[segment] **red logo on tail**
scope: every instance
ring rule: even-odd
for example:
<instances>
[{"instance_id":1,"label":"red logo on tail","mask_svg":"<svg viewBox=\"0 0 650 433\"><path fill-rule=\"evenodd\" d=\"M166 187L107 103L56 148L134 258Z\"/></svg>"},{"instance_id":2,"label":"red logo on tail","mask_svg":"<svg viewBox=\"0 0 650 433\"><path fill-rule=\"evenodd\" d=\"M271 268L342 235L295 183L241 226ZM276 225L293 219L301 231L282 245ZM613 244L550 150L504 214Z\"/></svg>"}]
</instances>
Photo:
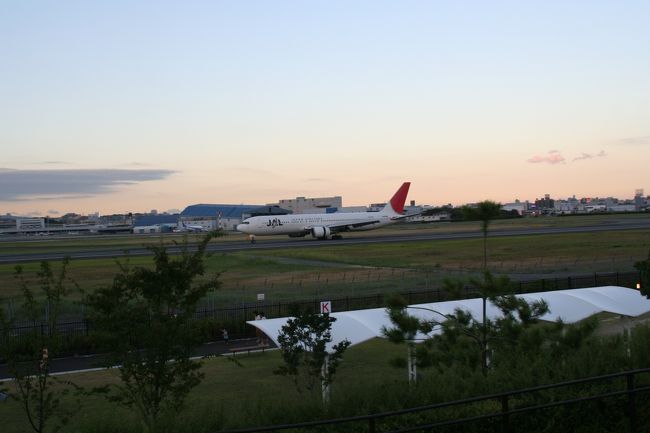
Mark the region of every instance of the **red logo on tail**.
<instances>
[{"instance_id":1,"label":"red logo on tail","mask_svg":"<svg viewBox=\"0 0 650 433\"><path fill-rule=\"evenodd\" d=\"M410 182L404 182L398 190L391 199L390 202L392 209L399 214L403 214L404 206L410 185Z\"/></svg>"}]
</instances>

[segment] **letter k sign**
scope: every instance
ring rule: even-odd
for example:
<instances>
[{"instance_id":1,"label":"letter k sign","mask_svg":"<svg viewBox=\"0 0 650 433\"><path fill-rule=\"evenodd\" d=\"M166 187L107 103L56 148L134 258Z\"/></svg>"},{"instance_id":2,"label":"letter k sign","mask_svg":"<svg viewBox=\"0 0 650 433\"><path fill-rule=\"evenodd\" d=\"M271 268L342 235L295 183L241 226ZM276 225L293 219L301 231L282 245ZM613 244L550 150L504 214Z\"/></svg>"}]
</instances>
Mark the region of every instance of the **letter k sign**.
<instances>
[{"instance_id":1,"label":"letter k sign","mask_svg":"<svg viewBox=\"0 0 650 433\"><path fill-rule=\"evenodd\" d=\"M322 301L320 304L320 313L323 314L327 314L331 313L331 301Z\"/></svg>"}]
</instances>

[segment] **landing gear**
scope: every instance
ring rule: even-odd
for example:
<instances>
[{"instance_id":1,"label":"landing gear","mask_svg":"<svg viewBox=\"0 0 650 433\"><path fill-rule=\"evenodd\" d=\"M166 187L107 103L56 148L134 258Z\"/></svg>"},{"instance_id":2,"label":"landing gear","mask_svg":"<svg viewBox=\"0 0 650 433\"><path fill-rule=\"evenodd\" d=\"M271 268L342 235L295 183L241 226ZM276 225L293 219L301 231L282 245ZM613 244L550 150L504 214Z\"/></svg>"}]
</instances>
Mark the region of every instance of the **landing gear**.
<instances>
[{"instance_id":1,"label":"landing gear","mask_svg":"<svg viewBox=\"0 0 650 433\"><path fill-rule=\"evenodd\" d=\"M334 240L341 240L342 238L342 236L338 234L334 235L332 235L331 239Z\"/></svg>"},{"instance_id":2,"label":"landing gear","mask_svg":"<svg viewBox=\"0 0 650 433\"><path fill-rule=\"evenodd\" d=\"M249 239L251 244L255 244L256 242L255 235L249 235Z\"/></svg>"}]
</instances>

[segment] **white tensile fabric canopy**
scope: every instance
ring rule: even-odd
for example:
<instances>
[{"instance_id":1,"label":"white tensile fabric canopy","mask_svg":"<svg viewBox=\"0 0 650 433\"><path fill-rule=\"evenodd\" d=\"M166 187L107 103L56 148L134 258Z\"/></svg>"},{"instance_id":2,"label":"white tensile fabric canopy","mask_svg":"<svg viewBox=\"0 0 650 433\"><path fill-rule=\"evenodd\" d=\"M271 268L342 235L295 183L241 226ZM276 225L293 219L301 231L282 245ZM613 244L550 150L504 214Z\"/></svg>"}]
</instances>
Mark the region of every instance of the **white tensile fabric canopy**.
<instances>
[{"instance_id":1,"label":"white tensile fabric canopy","mask_svg":"<svg viewBox=\"0 0 650 433\"><path fill-rule=\"evenodd\" d=\"M617 286L604 286L600 287L523 294L517 296L529 302L545 300L549 307L549 312L540 319L547 321L555 321L559 319L566 323L574 323L600 312L609 312L626 316L635 317L650 312L650 301L636 290ZM353 346L376 337L383 337L382 327L390 328L392 325L385 308L369 309L334 313L330 314L337 319L332 326L332 342L329 347L347 339ZM458 308L471 313L476 320L482 320L482 298L411 305L408 308L409 314L424 319L442 321L444 315L451 314ZM277 338L282 327L290 317L250 321L246 322L264 332L278 346ZM488 302L486 315L491 319L500 316L500 309Z\"/></svg>"}]
</instances>

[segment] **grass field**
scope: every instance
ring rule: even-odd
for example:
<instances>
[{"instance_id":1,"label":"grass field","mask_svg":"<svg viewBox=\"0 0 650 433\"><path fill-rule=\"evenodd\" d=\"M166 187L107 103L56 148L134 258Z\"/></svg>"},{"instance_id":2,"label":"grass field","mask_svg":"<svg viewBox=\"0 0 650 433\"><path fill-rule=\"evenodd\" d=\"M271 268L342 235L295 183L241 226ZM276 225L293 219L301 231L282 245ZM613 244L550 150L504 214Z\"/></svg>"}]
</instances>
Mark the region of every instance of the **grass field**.
<instances>
[{"instance_id":1,"label":"grass field","mask_svg":"<svg viewBox=\"0 0 650 433\"><path fill-rule=\"evenodd\" d=\"M202 371L206 375L201 384L192 390L181 414L167 420L161 433L204 433L230 429L299 422L327 418L335 418L394 410L526 387L647 366L649 330L648 326L636 328L632 334L634 360L626 359L620 338L600 343L596 341L575 349L575 354L567 358L565 365L555 367L544 364L546 371L540 366L522 366L521 371L496 370L486 379L477 371L471 372L461 369L466 375L462 379L455 376L458 372L452 367L441 371L434 369L421 369L418 387L408 387L406 369L391 367L391 360L405 355L405 346L393 344L383 339L374 339L350 348L346 353L332 384L332 406L325 411L320 404L318 392L297 392L291 379L272 373L282 362L278 351L236 356L239 364L223 357L202 360ZM135 415L128 410L108 402L97 394L83 398L83 405L64 432L105 433L133 433L142 431ZM23 413L14 400L0 401L0 418L3 432L17 433L30 431ZM87 389L109 383L116 384L118 379L116 370L70 374L61 377ZM73 401L68 398L64 401L64 406L75 408ZM613 327L612 323L604 324L600 327ZM367 425L363 426L358 431L367 431ZM609 314L610 321L619 319ZM11 383L5 383L11 393ZM500 410L496 402L493 410ZM580 409L572 405L571 410Z\"/></svg>"},{"instance_id":2,"label":"grass field","mask_svg":"<svg viewBox=\"0 0 650 433\"><path fill-rule=\"evenodd\" d=\"M368 245L331 245L315 248L256 250L214 254L206 259L206 267L210 273L221 272L222 288L209 296L212 304L226 304L255 301L257 293L265 293L266 299L282 301L323 296L353 296L371 293L433 287L447 276L468 276L480 271L482 262L482 239L477 239L425 241ZM489 238L488 243L489 267L496 273L508 274L515 280L598 272L631 271L635 261L646 259L650 245L650 230L631 230L593 233L581 233ZM50 251L62 249L69 251L113 247L126 248L158 243L161 239L168 244L179 240L179 236L156 238L120 237L104 237L95 241L87 238L72 241L46 240L41 241L0 243L0 248L7 250L20 247L26 250ZM118 269L114 259L89 259L70 262L70 275L86 292L108 284ZM613 216L608 215L564 218L537 218L494 221L492 231L508 228L559 225L565 226L611 224L625 217L638 219L647 216ZM431 231L477 231L476 223L446 223L442 224L406 225L390 228L396 233ZM14 265L0 265L0 297L15 299L21 295L14 276ZM147 266L152 263L150 257L133 257L129 259L131 265ZM38 263L23 264L27 275L33 275L38 268ZM241 236L231 235L217 239L213 242L227 242ZM71 293L72 301L80 298L80 293Z\"/></svg>"},{"instance_id":3,"label":"grass field","mask_svg":"<svg viewBox=\"0 0 650 433\"><path fill-rule=\"evenodd\" d=\"M177 423L186 427L185 432L193 431L191 423L201 419L202 426L213 424L213 431L223 428L223 418L237 418L226 414L245 413L247 425L259 425L262 412L285 403L313 398L317 403L317 394L309 395L298 393L290 379L272 373L282 363L278 350L264 353L237 356L239 365L224 357L213 358L204 360L202 370L205 374L205 378L200 385L191 392L183 416L184 421ZM340 367L332 389L333 395L348 393L366 387L371 383L381 387L376 378L387 384L406 381L405 370L390 367L389 362L392 357L402 354L404 349L383 340L375 339L350 349ZM136 418L127 410L107 402L100 396L84 397L83 409L65 431L87 431L98 432L107 431L135 431L138 426ZM14 400L0 402L0 419L2 423L2 431L15 433L29 431L25 416ZM117 371L102 371L67 375L62 377L88 389L108 383L118 383ZM114 430L102 430L101 426L106 425ZM297 418L300 414L286 414Z\"/></svg>"}]
</instances>

